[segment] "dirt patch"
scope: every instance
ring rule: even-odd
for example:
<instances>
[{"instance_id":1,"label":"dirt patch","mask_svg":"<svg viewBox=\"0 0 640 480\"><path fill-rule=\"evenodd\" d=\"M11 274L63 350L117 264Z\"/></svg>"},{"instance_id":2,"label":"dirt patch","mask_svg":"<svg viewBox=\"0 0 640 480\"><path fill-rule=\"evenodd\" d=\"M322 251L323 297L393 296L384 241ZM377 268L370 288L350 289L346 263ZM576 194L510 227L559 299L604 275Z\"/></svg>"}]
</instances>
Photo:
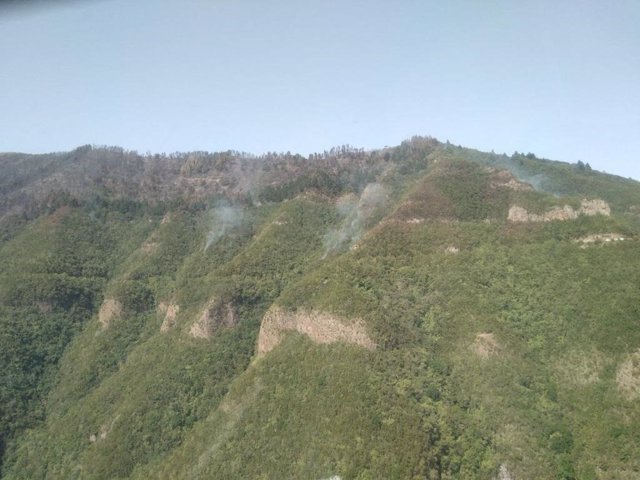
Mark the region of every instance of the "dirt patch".
<instances>
[{"instance_id":1,"label":"dirt patch","mask_svg":"<svg viewBox=\"0 0 640 480\"><path fill-rule=\"evenodd\" d=\"M451 245L450 245L445 248L445 253L450 254L455 254L459 253L459 248L455 246Z\"/></svg>"},{"instance_id":2,"label":"dirt patch","mask_svg":"<svg viewBox=\"0 0 640 480\"><path fill-rule=\"evenodd\" d=\"M193 338L202 338L206 339L211 337L219 330L232 327L236 325L238 321L237 313L233 305L229 302L223 302L216 300L212 300L202 312L197 321L192 324L189 333Z\"/></svg>"},{"instance_id":3,"label":"dirt patch","mask_svg":"<svg viewBox=\"0 0 640 480\"><path fill-rule=\"evenodd\" d=\"M472 346L473 351L479 356L483 358L488 358L492 356L497 355L500 351L500 346L498 342L493 333L478 333L476 336Z\"/></svg>"},{"instance_id":4,"label":"dirt patch","mask_svg":"<svg viewBox=\"0 0 640 480\"><path fill-rule=\"evenodd\" d=\"M628 399L635 399L640 398L640 349L635 352L628 355L618 368L616 374L616 382L621 393Z\"/></svg>"},{"instance_id":5,"label":"dirt patch","mask_svg":"<svg viewBox=\"0 0 640 480\"><path fill-rule=\"evenodd\" d=\"M525 208L515 205L511 206L508 213L508 221L518 223L533 222L563 221L576 219L580 215L594 216L595 215L601 215L610 216L610 207L604 200L598 199L591 200L583 199L581 203L581 207L577 210L568 205L554 207L546 212L541 214L530 213Z\"/></svg>"},{"instance_id":6,"label":"dirt patch","mask_svg":"<svg viewBox=\"0 0 640 480\"><path fill-rule=\"evenodd\" d=\"M107 328L114 319L120 318L122 311L122 304L114 298L104 299L98 314L98 319L103 328Z\"/></svg>"},{"instance_id":7,"label":"dirt patch","mask_svg":"<svg viewBox=\"0 0 640 480\"><path fill-rule=\"evenodd\" d=\"M270 308L263 318L258 339L257 354L261 356L267 353L278 345L282 339L286 331L296 331L307 336L314 342L322 344L341 342L354 344L371 350L375 349L376 345L367 334L365 322L361 319L350 320L326 313L314 311L300 310L293 312L287 311L275 306Z\"/></svg>"},{"instance_id":8,"label":"dirt patch","mask_svg":"<svg viewBox=\"0 0 640 480\"><path fill-rule=\"evenodd\" d=\"M157 311L159 315L163 316L163 321L160 328L161 333L165 333L171 329L176 325L176 317L179 312L180 308L177 304L161 302L158 306Z\"/></svg>"}]
</instances>

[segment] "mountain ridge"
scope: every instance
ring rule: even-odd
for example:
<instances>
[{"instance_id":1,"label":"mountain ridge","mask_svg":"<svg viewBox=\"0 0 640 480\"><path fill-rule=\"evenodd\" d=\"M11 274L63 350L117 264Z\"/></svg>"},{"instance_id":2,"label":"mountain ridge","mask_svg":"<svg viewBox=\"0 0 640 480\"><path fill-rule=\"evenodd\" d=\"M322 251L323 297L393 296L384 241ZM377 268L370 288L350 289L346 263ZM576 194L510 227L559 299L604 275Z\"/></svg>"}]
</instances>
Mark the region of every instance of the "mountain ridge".
<instances>
[{"instance_id":1,"label":"mountain ridge","mask_svg":"<svg viewBox=\"0 0 640 480\"><path fill-rule=\"evenodd\" d=\"M636 358L640 343L638 327L640 184L575 165L538 159L532 154L507 157L453 146L416 136L397 147L367 152L346 147L308 158L286 154L254 158L235 153L178 155L158 160L115 149L82 149L50 159L43 167L37 159L0 157L0 212L0 314L4 367L1 395L2 478L478 478L633 478L640 470L634 451L640 446Z\"/></svg>"}]
</instances>

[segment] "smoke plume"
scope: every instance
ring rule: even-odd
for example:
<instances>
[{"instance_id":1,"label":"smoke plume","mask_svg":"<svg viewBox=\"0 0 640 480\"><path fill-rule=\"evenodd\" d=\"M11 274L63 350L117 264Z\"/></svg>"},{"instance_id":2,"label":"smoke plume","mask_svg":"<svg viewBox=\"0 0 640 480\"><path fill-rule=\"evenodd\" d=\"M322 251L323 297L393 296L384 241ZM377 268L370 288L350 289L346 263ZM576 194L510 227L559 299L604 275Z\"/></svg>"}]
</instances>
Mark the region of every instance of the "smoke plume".
<instances>
[{"instance_id":1,"label":"smoke plume","mask_svg":"<svg viewBox=\"0 0 640 480\"><path fill-rule=\"evenodd\" d=\"M226 204L221 204L210 210L210 228L207 237L206 244L203 250L206 250L213 244L232 230L240 225L244 222L245 216L243 209Z\"/></svg>"},{"instance_id":2,"label":"smoke plume","mask_svg":"<svg viewBox=\"0 0 640 480\"><path fill-rule=\"evenodd\" d=\"M354 194L343 198L338 203L336 207L343 218L343 220L339 227L328 232L325 236L324 242L325 248L325 257L329 253L354 244L359 240L364 232L367 221L375 212L386 204L388 197L386 190L383 186L377 183L372 183L367 185L358 199Z\"/></svg>"}]
</instances>

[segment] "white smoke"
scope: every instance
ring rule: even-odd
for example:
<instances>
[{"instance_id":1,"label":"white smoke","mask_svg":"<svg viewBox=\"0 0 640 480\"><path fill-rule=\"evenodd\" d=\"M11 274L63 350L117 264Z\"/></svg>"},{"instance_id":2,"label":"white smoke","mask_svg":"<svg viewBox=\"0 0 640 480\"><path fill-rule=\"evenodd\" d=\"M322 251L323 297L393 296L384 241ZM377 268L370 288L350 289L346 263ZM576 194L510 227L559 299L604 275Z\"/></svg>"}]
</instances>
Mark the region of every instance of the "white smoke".
<instances>
[{"instance_id":1,"label":"white smoke","mask_svg":"<svg viewBox=\"0 0 640 480\"><path fill-rule=\"evenodd\" d=\"M215 243L221 238L235 228L239 226L244 222L245 216L243 209L226 204L222 204L212 209L209 214L211 219L211 225L207 237L206 244L203 250L207 250L211 245Z\"/></svg>"},{"instance_id":2,"label":"white smoke","mask_svg":"<svg viewBox=\"0 0 640 480\"><path fill-rule=\"evenodd\" d=\"M367 220L380 208L386 204L388 197L385 187L377 183L371 183L366 186L359 198L354 195L343 197L338 203L336 208L344 218L342 222L338 228L329 231L324 237L325 257L330 252L355 244L361 237L364 232Z\"/></svg>"}]
</instances>

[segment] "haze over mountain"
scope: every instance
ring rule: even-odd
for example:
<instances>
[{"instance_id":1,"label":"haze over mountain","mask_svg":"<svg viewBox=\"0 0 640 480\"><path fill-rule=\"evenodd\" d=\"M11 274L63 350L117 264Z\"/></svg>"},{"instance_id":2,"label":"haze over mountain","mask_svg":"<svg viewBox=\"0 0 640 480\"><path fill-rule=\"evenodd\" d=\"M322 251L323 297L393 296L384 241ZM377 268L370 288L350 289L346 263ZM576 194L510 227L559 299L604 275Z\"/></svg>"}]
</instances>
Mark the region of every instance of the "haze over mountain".
<instances>
[{"instance_id":1,"label":"haze over mountain","mask_svg":"<svg viewBox=\"0 0 640 480\"><path fill-rule=\"evenodd\" d=\"M167 152L191 150L294 151L306 155L330 146L348 143L369 149L393 145L415 133L425 133L466 146L510 155L517 150L575 163L580 160L599 170L639 179L640 121L640 3L635 0L618 0L614 2L538 0L534 2L448 0L399 1L273 0L267 5L261 0L81 0L22 0L0 3L0 36L9 40L0 44L3 66L0 78L0 151L48 152L69 150L80 144L110 144L145 152Z\"/></svg>"},{"instance_id":2,"label":"haze over mountain","mask_svg":"<svg viewBox=\"0 0 640 480\"><path fill-rule=\"evenodd\" d=\"M0 434L2 478L238 478L631 479L640 477L640 307L640 183L593 170L589 164L548 161L530 153L507 156L467 149L427 137L415 137L395 147L366 151L346 146L307 156L274 153L258 156L234 152L143 155L113 147L84 146L63 154L0 154Z\"/></svg>"}]
</instances>

